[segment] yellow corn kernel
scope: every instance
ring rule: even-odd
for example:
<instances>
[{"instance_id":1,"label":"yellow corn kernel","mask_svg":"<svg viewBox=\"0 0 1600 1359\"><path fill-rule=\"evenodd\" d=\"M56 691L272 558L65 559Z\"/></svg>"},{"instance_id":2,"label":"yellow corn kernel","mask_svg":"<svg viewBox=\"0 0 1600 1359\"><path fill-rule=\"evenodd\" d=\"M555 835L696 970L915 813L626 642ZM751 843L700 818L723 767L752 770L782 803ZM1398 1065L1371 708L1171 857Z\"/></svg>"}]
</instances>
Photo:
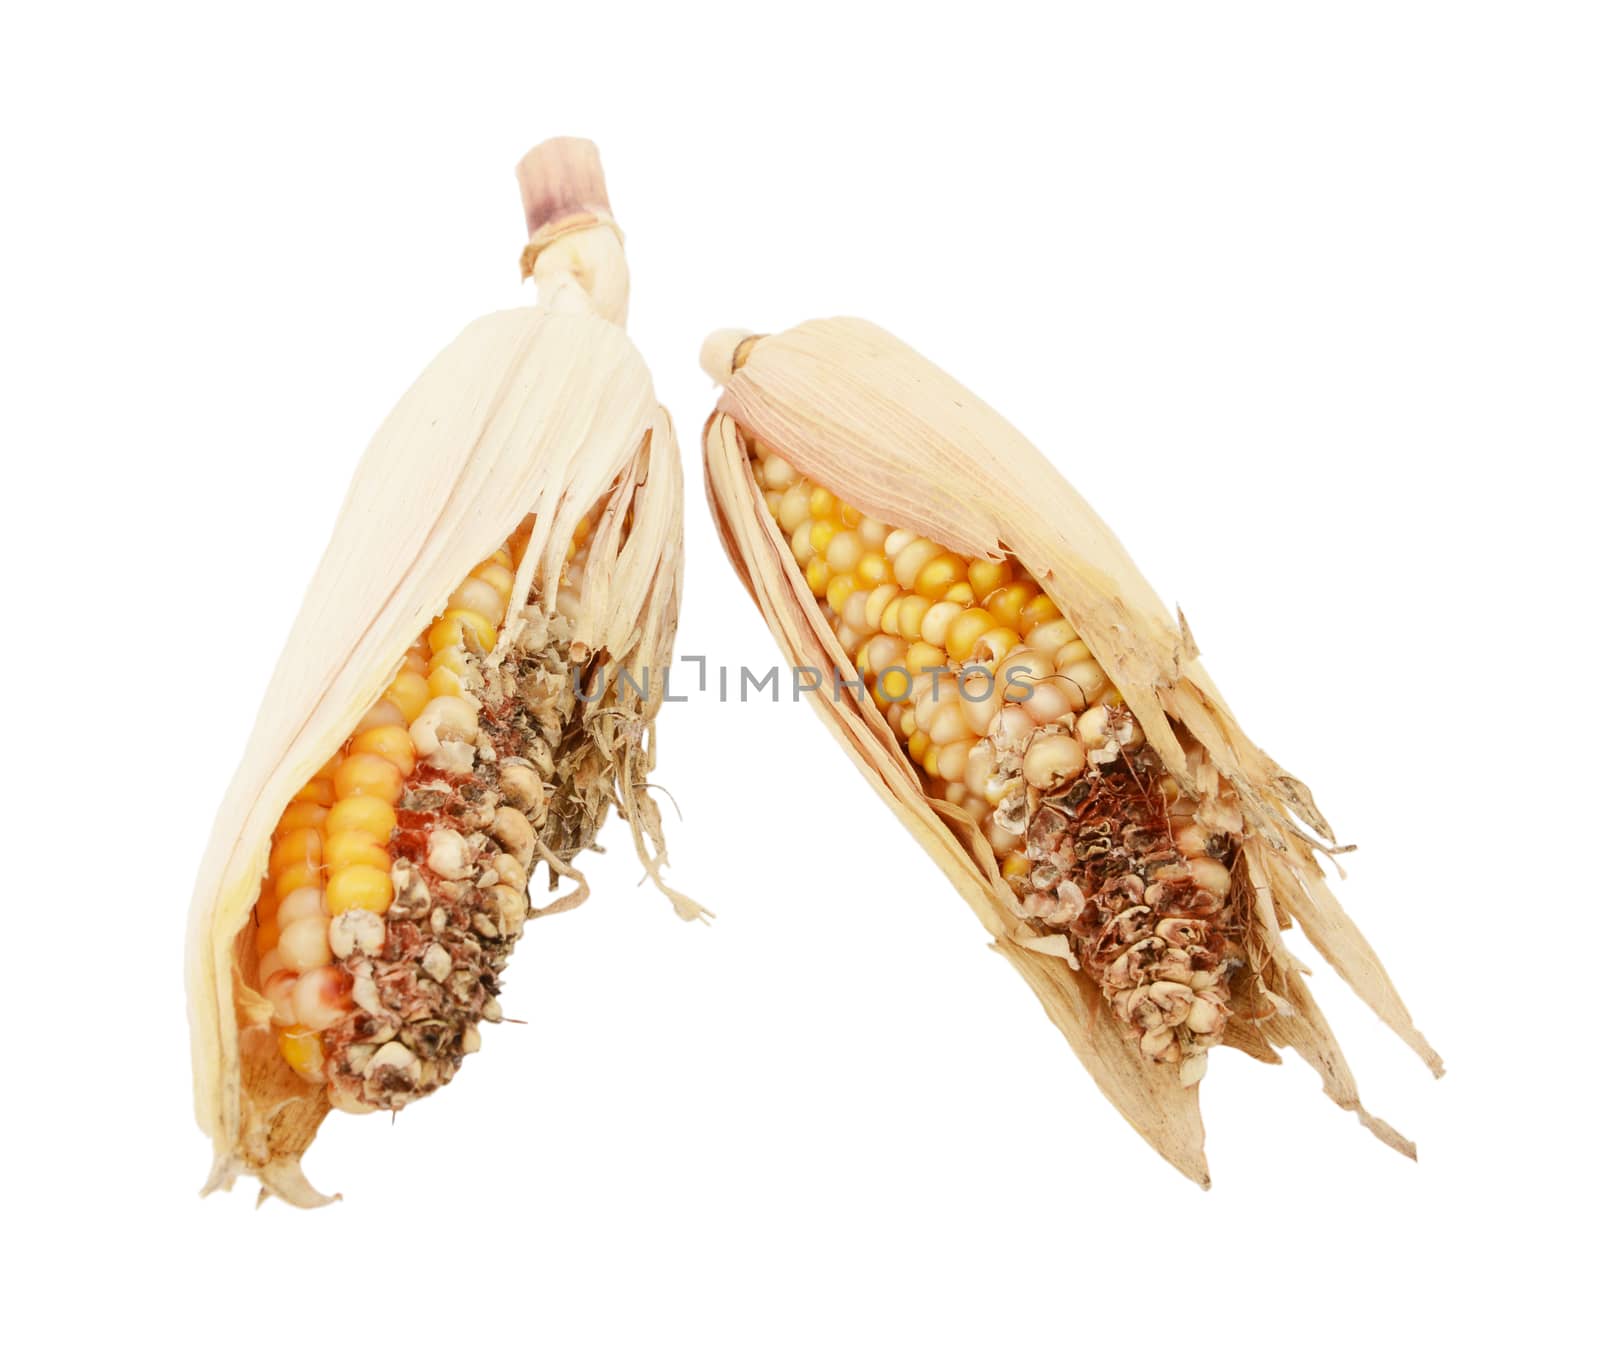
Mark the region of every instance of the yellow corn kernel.
<instances>
[{"instance_id":1,"label":"yellow corn kernel","mask_svg":"<svg viewBox=\"0 0 1600 1359\"><path fill-rule=\"evenodd\" d=\"M1034 598L1021 612L1017 626L1020 631L1027 632L1038 624L1050 621L1061 617L1060 611L1048 597L1041 593Z\"/></svg>"},{"instance_id":2,"label":"yellow corn kernel","mask_svg":"<svg viewBox=\"0 0 1600 1359\"><path fill-rule=\"evenodd\" d=\"M957 602L965 606L971 605L976 598L969 582L961 582L951 587L944 595L943 600Z\"/></svg>"},{"instance_id":3,"label":"yellow corn kernel","mask_svg":"<svg viewBox=\"0 0 1600 1359\"><path fill-rule=\"evenodd\" d=\"M1009 881L1026 881L1032 872L1033 864L1024 853L1012 852L1005 857L1001 867L1002 876Z\"/></svg>"},{"instance_id":4,"label":"yellow corn kernel","mask_svg":"<svg viewBox=\"0 0 1600 1359\"><path fill-rule=\"evenodd\" d=\"M950 552L941 552L930 559L916 575L914 587L916 592L932 601L940 600L945 590L968 577L967 564L963 559Z\"/></svg>"},{"instance_id":5,"label":"yellow corn kernel","mask_svg":"<svg viewBox=\"0 0 1600 1359\"><path fill-rule=\"evenodd\" d=\"M931 737L920 761L924 772L930 777L938 777L940 761L943 751L942 747L932 742Z\"/></svg>"},{"instance_id":6,"label":"yellow corn kernel","mask_svg":"<svg viewBox=\"0 0 1600 1359\"><path fill-rule=\"evenodd\" d=\"M820 519L812 521L809 533L809 537L813 550L818 553L826 553L832 539L838 532L838 525L831 520Z\"/></svg>"},{"instance_id":7,"label":"yellow corn kernel","mask_svg":"<svg viewBox=\"0 0 1600 1359\"><path fill-rule=\"evenodd\" d=\"M1037 625L1024 633L1028 647L1051 656L1079 640L1071 624L1064 618L1058 618Z\"/></svg>"},{"instance_id":8,"label":"yellow corn kernel","mask_svg":"<svg viewBox=\"0 0 1600 1359\"><path fill-rule=\"evenodd\" d=\"M309 781L295 796L292 801L297 802L308 801L324 806L330 806L336 798L332 778L318 777Z\"/></svg>"},{"instance_id":9,"label":"yellow corn kernel","mask_svg":"<svg viewBox=\"0 0 1600 1359\"><path fill-rule=\"evenodd\" d=\"M859 535L851 529L845 529L834 534L820 550L824 551L831 569L838 572L853 572L865 552Z\"/></svg>"},{"instance_id":10,"label":"yellow corn kernel","mask_svg":"<svg viewBox=\"0 0 1600 1359\"><path fill-rule=\"evenodd\" d=\"M908 648L905 660L906 669L914 676L924 672L938 671L947 665L946 653L940 648L920 640L912 643Z\"/></svg>"},{"instance_id":11,"label":"yellow corn kernel","mask_svg":"<svg viewBox=\"0 0 1600 1359\"><path fill-rule=\"evenodd\" d=\"M355 864L330 875L326 890L326 901L329 914L334 916L357 908L379 914L386 913L393 899L394 889L389 874L371 865Z\"/></svg>"},{"instance_id":12,"label":"yellow corn kernel","mask_svg":"<svg viewBox=\"0 0 1600 1359\"><path fill-rule=\"evenodd\" d=\"M330 835L324 850L327 869L331 875L357 864L366 865L387 873L391 866L390 857L373 836L362 830L352 830Z\"/></svg>"},{"instance_id":13,"label":"yellow corn kernel","mask_svg":"<svg viewBox=\"0 0 1600 1359\"><path fill-rule=\"evenodd\" d=\"M323 1070L323 1051L321 1042L317 1033L299 1026L282 1029L278 1036L278 1045L280 1052L290 1067L303 1077L314 1080L321 1077Z\"/></svg>"},{"instance_id":14,"label":"yellow corn kernel","mask_svg":"<svg viewBox=\"0 0 1600 1359\"><path fill-rule=\"evenodd\" d=\"M815 519L823 519L833 514L837 506L837 501L831 493L822 487L814 487L810 490L808 506L810 516Z\"/></svg>"},{"instance_id":15,"label":"yellow corn kernel","mask_svg":"<svg viewBox=\"0 0 1600 1359\"><path fill-rule=\"evenodd\" d=\"M385 698L399 708L408 723L416 720L430 696L425 672L420 672L404 668L385 692Z\"/></svg>"},{"instance_id":16,"label":"yellow corn kernel","mask_svg":"<svg viewBox=\"0 0 1600 1359\"><path fill-rule=\"evenodd\" d=\"M471 662L471 658L463 646L453 646L435 653L431 658L430 671L441 668L445 668L458 675L465 675Z\"/></svg>"},{"instance_id":17,"label":"yellow corn kernel","mask_svg":"<svg viewBox=\"0 0 1600 1359\"><path fill-rule=\"evenodd\" d=\"M787 534L793 534L804 525L810 516L809 504L810 496L810 488L805 482L799 481L790 486L785 492L778 513L778 522Z\"/></svg>"},{"instance_id":18,"label":"yellow corn kernel","mask_svg":"<svg viewBox=\"0 0 1600 1359\"><path fill-rule=\"evenodd\" d=\"M847 573L835 576L827 583L826 596L829 604L837 614L843 615L847 600L857 587L854 577Z\"/></svg>"},{"instance_id":19,"label":"yellow corn kernel","mask_svg":"<svg viewBox=\"0 0 1600 1359\"><path fill-rule=\"evenodd\" d=\"M997 625L995 618L983 608L973 608L965 611L950 624L945 637L945 648L951 660L958 663L968 661L979 638Z\"/></svg>"},{"instance_id":20,"label":"yellow corn kernel","mask_svg":"<svg viewBox=\"0 0 1600 1359\"><path fill-rule=\"evenodd\" d=\"M912 684L912 677L908 667L898 664L888 668L878 676L874 687L876 693L887 703L900 702L909 696Z\"/></svg>"},{"instance_id":21,"label":"yellow corn kernel","mask_svg":"<svg viewBox=\"0 0 1600 1359\"><path fill-rule=\"evenodd\" d=\"M282 832L273 847L269 860L268 873L275 877L284 870L295 865L319 866L322 862L322 836L320 830L306 827Z\"/></svg>"},{"instance_id":22,"label":"yellow corn kernel","mask_svg":"<svg viewBox=\"0 0 1600 1359\"><path fill-rule=\"evenodd\" d=\"M321 887L323 872L321 865L302 864L290 865L274 877L272 884L273 901L281 901L292 892L304 887Z\"/></svg>"},{"instance_id":23,"label":"yellow corn kernel","mask_svg":"<svg viewBox=\"0 0 1600 1359\"><path fill-rule=\"evenodd\" d=\"M267 918L257 931L255 945L257 952L258 958L264 956L277 945L280 937L280 927L275 918Z\"/></svg>"},{"instance_id":24,"label":"yellow corn kernel","mask_svg":"<svg viewBox=\"0 0 1600 1359\"><path fill-rule=\"evenodd\" d=\"M316 802L292 802L280 818L277 828L279 834L292 830L308 827L322 829L330 810Z\"/></svg>"},{"instance_id":25,"label":"yellow corn kernel","mask_svg":"<svg viewBox=\"0 0 1600 1359\"><path fill-rule=\"evenodd\" d=\"M1021 644L1021 638L1015 630L1005 627L1000 627L989 630L981 635L974 646L971 654L972 658L981 663L992 662L1001 660Z\"/></svg>"},{"instance_id":26,"label":"yellow corn kernel","mask_svg":"<svg viewBox=\"0 0 1600 1359\"><path fill-rule=\"evenodd\" d=\"M783 492L779 490L770 490L764 490L763 495L769 511L776 517L783 500Z\"/></svg>"},{"instance_id":27,"label":"yellow corn kernel","mask_svg":"<svg viewBox=\"0 0 1600 1359\"><path fill-rule=\"evenodd\" d=\"M393 806L382 798L370 794L341 799L328 813L325 831L330 836L359 830L381 844L386 842L397 826L397 815Z\"/></svg>"},{"instance_id":28,"label":"yellow corn kernel","mask_svg":"<svg viewBox=\"0 0 1600 1359\"><path fill-rule=\"evenodd\" d=\"M368 753L380 756L396 766L403 777L409 777L415 766L415 750L407 728L398 726L379 726L361 733L352 740L350 747L351 753Z\"/></svg>"},{"instance_id":29,"label":"yellow corn kernel","mask_svg":"<svg viewBox=\"0 0 1600 1359\"><path fill-rule=\"evenodd\" d=\"M977 596L980 597L1009 582L1013 576L1013 568L1010 561L991 562L983 559L975 559L968 568L968 579Z\"/></svg>"},{"instance_id":30,"label":"yellow corn kernel","mask_svg":"<svg viewBox=\"0 0 1600 1359\"><path fill-rule=\"evenodd\" d=\"M864 553L855 568L855 573L865 586L878 586L890 578L890 566L882 551L872 550Z\"/></svg>"},{"instance_id":31,"label":"yellow corn kernel","mask_svg":"<svg viewBox=\"0 0 1600 1359\"><path fill-rule=\"evenodd\" d=\"M483 653L492 650L497 636L495 625L480 613L470 609L453 608L447 610L430 629L427 637L428 643L435 655L449 648L463 645L470 639Z\"/></svg>"},{"instance_id":32,"label":"yellow corn kernel","mask_svg":"<svg viewBox=\"0 0 1600 1359\"><path fill-rule=\"evenodd\" d=\"M839 517L842 523L846 528L853 529L860 523L863 517L859 510L851 506L841 504L838 511Z\"/></svg>"},{"instance_id":33,"label":"yellow corn kernel","mask_svg":"<svg viewBox=\"0 0 1600 1359\"><path fill-rule=\"evenodd\" d=\"M909 641L920 639L923 620L931 605L931 600L920 594L909 594L902 598L896 620L897 628L901 635Z\"/></svg>"},{"instance_id":34,"label":"yellow corn kernel","mask_svg":"<svg viewBox=\"0 0 1600 1359\"><path fill-rule=\"evenodd\" d=\"M938 545L925 538L916 538L892 556L892 567L895 579L902 588L908 590L913 588L923 567L941 553Z\"/></svg>"},{"instance_id":35,"label":"yellow corn kernel","mask_svg":"<svg viewBox=\"0 0 1600 1359\"><path fill-rule=\"evenodd\" d=\"M514 575L510 565L497 562L488 562L474 569L472 576L490 585L504 602L509 600L514 581Z\"/></svg>"},{"instance_id":36,"label":"yellow corn kernel","mask_svg":"<svg viewBox=\"0 0 1600 1359\"><path fill-rule=\"evenodd\" d=\"M460 677L444 665L430 671L427 681L430 698L445 696L462 697L465 693Z\"/></svg>"},{"instance_id":37,"label":"yellow corn kernel","mask_svg":"<svg viewBox=\"0 0 1600 1359\"><path fill-rule=\"evenodd\" d=\"M931 743L927 734L919 729L912 734L907 743L907 749L913 761L920 763L927 752Z\"/></svg>"},{"instance_id":38,"label":"yellow corn kernel","mask_svg":"<svg viewBox=\"0 0 1600 1359\"><path fill-rule=\"evenodd\" d=\"M1017 627L1023 611L1038 594L1038 588L1030 581L1021 581L1000 586L984 595L982 607L989 611L997 621L1006 626Z\"/></svg>"},{"instance_id":39,"label":"yellow corn kernel","mask_svg":"<svg viewBox=\"0 0 1600 1359\"><path fill-rule=\"evenodd\" d=\"M399 769L391 762L375 754L352 754L342 762L334 781L337 794L341 799L365 794L380 797L392 804L398 801L403 789L404 779Z\"/></svg>"},{"instance_id":40,"label":"yellow corn kernel","mask_svg":"<svg viewBox=\"0 0 1600 1359\"><path fill-rule=\"evenodd\" d=\"M806 567L805 572L807 583L815 596L822 597L825 593L830 577L830 573L826 563L821 557L813 557Z\"/></svg>"}]
</instances>

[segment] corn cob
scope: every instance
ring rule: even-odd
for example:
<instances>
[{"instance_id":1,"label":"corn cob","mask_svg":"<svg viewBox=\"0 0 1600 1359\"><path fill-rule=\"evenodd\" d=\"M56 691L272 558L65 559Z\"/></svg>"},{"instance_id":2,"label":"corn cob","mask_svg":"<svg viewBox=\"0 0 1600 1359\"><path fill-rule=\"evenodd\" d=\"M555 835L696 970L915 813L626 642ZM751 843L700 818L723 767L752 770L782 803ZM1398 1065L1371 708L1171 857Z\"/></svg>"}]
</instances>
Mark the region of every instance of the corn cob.
<instances>
[{"instance_id":1,"label":"corn cob","mask_svg":"<svg viewBox=\"0 0 1600 1359\"><path fill-rule=\"evenodd\" d=\"M1212 1047L1227 1043L1271 1063L1279 1046L1294 1046L1322 1072L1327 1092L1394 1148L1413 1155L1412 1144L1361 1107L1353 1078L1281 937L1297 921L1343 976L1438 1074L1442 1070L1370 949L1327 890L1313 853L1337 848L1309 793L1246 739L1203 670L1186 625L1172 619L1107 528L1022 437L984 404L892 337L862 322L834 319L769 337L722 331L708 340L701 362L725 388L704 435L708 492L724 546L794 665L833 682L805 685L836 735L964 895L1120 1111L1162 1154L1197 1181L1207 1182L1196 1093Z\"/></svg>"},{"instance_id":2,"label":"corn cob","mask_svg":"<svg viewBox=\"0 0 1600 1359\"><path fill-rule=\"evenodd\" d=\"M538 281L540 305L481 318L441 354L401 401L368 450L282 658L201 868L190 925L189 984L198 1116L217 1153L208 1191L253 1173L268 1192L305 1207L328 1201L307 1182L299 1160L327 1111L396 1110L446 1084L480 1043L479 1024L500 1019L499 979L527 919L578 904L588 890L572 858L592 844L611 804L620 807L648 872L686 917L698 908L663 885L659 817L645 792L660 685L617 683L662 671L670 653L681 581L681 477L670 422L655 401L646 369L623 333L627 275L592 145L563 139L535 149L519 168L531 237L522 269ZM529 877L538 863L575 888L539 910L529 902Z\"/></svg>"}]
</instances>

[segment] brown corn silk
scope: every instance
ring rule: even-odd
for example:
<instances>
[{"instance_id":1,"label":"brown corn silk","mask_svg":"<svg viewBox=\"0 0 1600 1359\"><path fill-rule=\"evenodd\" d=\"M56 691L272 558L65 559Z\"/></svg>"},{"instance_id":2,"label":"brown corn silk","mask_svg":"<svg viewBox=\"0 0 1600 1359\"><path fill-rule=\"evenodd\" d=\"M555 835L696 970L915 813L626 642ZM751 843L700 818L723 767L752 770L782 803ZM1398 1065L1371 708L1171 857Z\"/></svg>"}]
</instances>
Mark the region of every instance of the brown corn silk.
<instances>
[{"instance_id":1,"label":"brown corn silk","mask_svg":"<svg viewBox=\"0 0 1600 1359\"><path fill-rule=\"evenodd\" d=\"M708 493L723 546L792 664L850 677L856 674L770 512L750 466L750 439L760 439L808 479L875 520L912 531L966 558L1012 559L1038 583L1090 649L1172 777L1187 796L1232 789L1245 819L1233 890L1243 905L1254 1012L1234 1014L1221 1040L1271 1064L1280 1048L1293 1048L1320 1073L1327 1094L1393 1148L1414 1156L1413 1145L1362 1107L1351 1072L1282 934L1296 923L1337 972L1438 1075L1442 1063L1417 1030L1374 951L1338 905L1314 856L1335 848L1333 834L1307 790L1248 739L1205 672L1185 623L1174 619L1110 530L1032 444L987 405L897 339L860 319L828 319L767 336L721 331L707 340L701 362L724 389L703 436ZM858 767L950 879L1033 990L1109 1100L1155 1149L1196 1182L1208 1183L1196 1085L1181 1084L1176 1068L1146 1062L1125 1027L1110 1016L1092 980L1063 955L1063 941L1020 920L990 844L966 809L931 796L878 706L845 686L836 700L826 685L810 699ZM1184 730L1206 757L1192 768L1179 741Z\"/></svg>"},{"instance_id":2,"label":"brown corn silk","mask_svg":"<svg viewBox=\"0 0 1600 1359\"><path fill-rule=\"evenodd\" d=\"M271 1004L255 989L252 914L275 825L292 797L336 751L395 676L405 654L474 566L510 538L521 546L511 599L487 667L554 616L560 571L580 520L589 515L589 569L558 630L571 662L661 675L670 656L681 588L682 475L670 419L655 399L648 370L624 331L628 276L592 144L564 138L535 149L520 168L532 239L523 267L538 280L540 303L477 319L430 364L383 423L358 467L331 539L272 678L242 762L226 794L195 885L186 961L198 1119L215 1148L208 1191L251 1173L268 1192L305 1207L330 1201L307 1182L299 1161L329 1109L326 1087L307 1084L285 1066L270 1032ZM588 746L577 781L587 839L613 804L627 820L646 870L687 917L696 906L659 882L664 856L658 816L644 788L654 758L651 731L663 691L653 682L646 699L627 688L578 707L571 738ZM540 851L552 874L583 881L571 867Z\"/></svg>"}]
</instances>

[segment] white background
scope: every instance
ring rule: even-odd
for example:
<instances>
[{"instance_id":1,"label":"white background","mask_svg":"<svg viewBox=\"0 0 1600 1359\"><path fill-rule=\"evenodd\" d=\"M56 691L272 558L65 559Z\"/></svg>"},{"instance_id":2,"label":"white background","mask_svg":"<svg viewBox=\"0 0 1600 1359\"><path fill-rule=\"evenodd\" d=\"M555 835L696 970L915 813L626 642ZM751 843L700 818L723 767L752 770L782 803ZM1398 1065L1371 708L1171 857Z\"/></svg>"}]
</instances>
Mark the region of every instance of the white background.
<instances>
[{"instance_id":1,"label":"white background","mask_svg":"<svg viewBox=\"0 0 1600 1359\"><path fill-rule=\"evenodd\" d=\"M1594 614L1597 387L1596 33L1585 5L769 6L726 6L34 7L0 41L3 184L5 723L5 1331L25 1352L147 1342L184 1355L453 1350L558 1355L1341 1353L1577 1342L1593 1263ZM698 433L715 393L695 361L705 331L853 312L888 326L1006 412L1108 517L1162 593L1185 608L1212 671L1254 737L1311 784L1341 835L1362 845L1342 891L1451 1069L1439 1084L1319 965L1314 982L1375 1109L1420 1143L1418 1165L1390 1153L1324 1098L1304 1065L1265 1068L1223 1051L1204 1087L1214 1190L1189 1186L1117 1119L969 913L802 706L680 705L660 724L675 881L718 910L714 928L683 925L638 879L618 825L590 907L532 928L510 970L509 1014L451 1090L397 1120L331 1118L307 1168L346 1201L311 1215L235 1195L197 1199L210 1149L192 1122L180 955L192 875L284 634L366 439L415 372L475 314L533 300L515 276L522 224L511 166L533 142L563 132L598 140L634 273L632 331L679 426L691 490L681 651L765 669L777 651L721 559L699 492Z\"/></svg>"}]
</instances>

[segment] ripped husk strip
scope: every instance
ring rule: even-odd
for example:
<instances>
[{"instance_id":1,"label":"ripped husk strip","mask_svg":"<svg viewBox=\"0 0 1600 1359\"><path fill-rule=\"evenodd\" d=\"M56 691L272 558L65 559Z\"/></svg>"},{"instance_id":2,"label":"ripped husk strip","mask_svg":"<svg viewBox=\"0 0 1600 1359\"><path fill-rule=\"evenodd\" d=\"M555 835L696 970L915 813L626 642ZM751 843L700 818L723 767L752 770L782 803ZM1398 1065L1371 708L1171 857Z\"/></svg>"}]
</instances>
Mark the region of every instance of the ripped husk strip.
<instances>
[{"instance_id":1,"label":"ripped husk strip","mask_svg":"<svg viewBox=\"0 0 1600 1359\"><path fill-rule=\"evenodd\" d=\"M702 362L724 389L704 436L708 494L725 548L792 665L846 678L836 693L823 686L811 700L852 758L967 900L1119 1111L1165 1157L1197 1182L1207 1182L1197 1093L1209 1047L1222 1042L1274 1063L1277 1049L1292 1046L1319 1071L1329 1095L1400 1152L1412 1145L1361 1107L1351 1073L1282 939L1294 923L1377 1013L1439 1074L1442 1064L1415 1027L1375 954L1333 898L1314 856L1338 848L1310 793L1246 738L1201 665L1186 625L1170 615L1113 534L1034 447L984 403L890 335L862 321L835 318L767 337L724 331L707 341ZM991 710L958 695L962 712L996 719L961 732L937 690L879 685L873 658L910 646L952 665L938 646L979 613L994 653L977 652L1003 696ZM989 617L971 589L981 577L1040 600L1031 637L1050 633L1053 651L1022 677L1044 687L1042 713L1031 684L1006 689L1006 660L1029 651L1007 617ZM972 562L971 576L940 596L939 566ZM944 756L965 756L992 779L962 782ZM1019 707L1025 692L1035 706L1010 725L997 712ZM893 627L882 621L916 592ZM866 696L847 681L872 680Z\"/></svg>"}]
</instances>

